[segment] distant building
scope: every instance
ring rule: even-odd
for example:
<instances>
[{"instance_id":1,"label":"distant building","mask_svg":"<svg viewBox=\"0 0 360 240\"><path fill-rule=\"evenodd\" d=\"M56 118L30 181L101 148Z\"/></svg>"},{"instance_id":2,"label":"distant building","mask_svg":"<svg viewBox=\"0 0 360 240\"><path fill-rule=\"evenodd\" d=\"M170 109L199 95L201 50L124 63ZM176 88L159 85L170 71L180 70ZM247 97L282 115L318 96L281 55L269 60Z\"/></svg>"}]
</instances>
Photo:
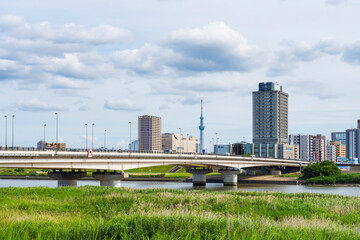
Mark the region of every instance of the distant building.
<instances>
[{"instance_id":1,"label":"distant building","mask_svg":"<svg viewBox=\"0 0 360 240\"><path fill-rule=\"evenodd\" d=\"M341 144L346 145L346 132L332 132L331 135L331 140L334 141L341 141Z\"/></svg>"},{"instance_id":2,"label":"distant building","mask_svg":"<svg viewBox=\"0 0 360 240\"><path fill-rule=\"evenodd\" d=\"M43 142L42 140L37 143L37 147L38 149L53 150L66 150L66 143L48 143L44 141Z\"/></svg>"},{"instance_id":3,"label":"distant building","mask_svg":"<svg viewBox=\"0 0 360 240\"><path fill-rule=\"evenodd\" d=\"M345 158L346 156L346 145L342 144L341 145L341 141L330 141L330 143L328 144L335 146L336 152L336 158Z\"/></svg>"},{"instance_id":4,"label":"distant building","mask_svg":"<svg viewBox=\"0 0 360 240\"><path fill-rule=\"evenodd\" d=\"M288 159L295 159L295 146L287 144L261 144L255 143L257 144L250 144L252 149L251 153L255 155L257 157L271 158Z\"/></svg>"},{"instance_id":5,"label":"distant building","mask_svg":"<svg viewBox=\"0 0 360 240\"><path fill-rule=\"evenodd\" d=\"M253 92L253 144L288 144L288 94L282 91L282 87L276 83L270 82L265 83L259 83L259 90Z\"/></svg>"},{"instance_id":6,"label":"distant building","mask_svg":"<svg viewBox=\"0 0 360 240\"><path fill-rule=\"evenodd\" d=\"M162 135L162 150L166 151L175 152L189 153L200 152L200 144L199 139L198 137L190 136L188 138L184 138L182 134L172 133L165 133L163 134Z\"/></svg>"},{"instance_id":7,"label":"distant building","mask_svg":"<svg viewBox=\"0 0 360 240\"><path fill-rule=\"evenodd\" d=\"M139 116L138 119L138 143L139 151L158 151L162 150L161 126L161 119L160 117L145 115L143 116Z\"/></svg>"},{"instance_id":8,"label":"distant building","mask_svg":"<svg viewBox=\"0 0 360 240\"><path fill-rule=\"evenodd\" d=\"M312 154L312 161L320 162L326 160L327 154L327 145L326 136L321 136L323 135L319 134L315 136L311 136L312 146L312 150L311 148Z\"/></svg>"},{"instance_id":9,"label":"distant building","mask_svg":"<svg viewBox=\"0 0 360 240\"><path fill-rule=\"evenodd\" d=\"M231 154L232 152L232 145L230 144L217 144L219 145L214 145L214 153L217 154L222 155Z\"/></svg>"},{"instance_id":10,"label":"distant building","mask_svg":"<svg viewBox=\"0 0 360 240\"><path fill-rule=\"evenodd\" d=\"M138 140L134 140L136 141L131 142L131 144L129 144L129 150L132 151L138 151L139 147L138 149Z\"/></svg>"},{"instance_id":11,"label":"distant building","mask_svg":"<svg viewBox=\"0 0 360 240\"><path fill-rule=\"evenodd\" d=\"M300 145L295 145L294 148L294 159L299 160L300 159L299 146Z\"/></svg>"},{"instance_id":12,"label":"distant building","mask_svg":"<svg viewBox=\"0 0 360 240\"><path fill-rule=\"evenodd\" d=\"M350 129L346 130L346 157L347 159L351 159L360 158L360 128L356 129Z\"/></svg>"},{"instance_id":13,"label":"distant building","mask_svg":"<svg viewBox=\"0 0 360 240\"><path fill-rule=\"evenodd\" d=\"M336 162L337 161L336 152L336 146L332 145L328 145L327 148L327 156L326 160L332 161Z\"/></svg>"},{"instance_id":14,"label":"distant building","mask_svg":"<svg viewBox=\"0 0 360 240\"><path fill-rule=\"evenodd\" d=\"M293 135L292 133L289 137L289 144L291 145L298 146L298 151L299 159L305 161L310 161L312 158L312 150L311 152L313 142L312 141L311 135L303 135L299 134Z\"/></svg>"}]
</instances>

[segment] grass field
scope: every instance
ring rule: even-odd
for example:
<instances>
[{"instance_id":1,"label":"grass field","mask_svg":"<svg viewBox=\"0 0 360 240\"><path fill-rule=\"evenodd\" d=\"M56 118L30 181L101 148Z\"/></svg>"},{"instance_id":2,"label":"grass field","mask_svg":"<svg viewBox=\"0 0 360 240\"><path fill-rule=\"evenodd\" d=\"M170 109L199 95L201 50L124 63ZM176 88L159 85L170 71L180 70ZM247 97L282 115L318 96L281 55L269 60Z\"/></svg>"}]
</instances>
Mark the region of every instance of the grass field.
<instances>
[{"instance_id":1,"label":"grass field","mask_svg":"<svg viewBox=\"0 0 360 240\"><path fill-rule=\"evenodd\" d=\"M84 187L76 188L0 188L0 239L134 239L360 239L359 227L360 215L360 198L331 195L302 193L298 194L272 193L226 192L187 191L159 189L136 190L121 188L93 187Z\"/></svg>"}]
</instances>

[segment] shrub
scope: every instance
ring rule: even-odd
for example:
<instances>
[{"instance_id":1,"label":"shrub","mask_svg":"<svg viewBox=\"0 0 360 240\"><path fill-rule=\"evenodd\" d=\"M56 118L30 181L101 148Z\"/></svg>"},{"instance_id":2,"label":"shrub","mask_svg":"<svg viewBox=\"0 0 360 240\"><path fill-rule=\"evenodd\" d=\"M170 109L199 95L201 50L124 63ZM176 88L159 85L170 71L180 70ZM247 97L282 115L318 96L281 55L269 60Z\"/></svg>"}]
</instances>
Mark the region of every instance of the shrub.
<instances>
[{"instance_id":1,"label":"shrub","mask_svg":"<svg viewBox=\"0 0 360 240\"><path fill-rule=\"evenodd\" d=\"M319 163L315 163L307 166L302 169L302 175L301 179L305 179L304 180L320 176L334 176L339 175L341 174L341 170L336 166L334 162L326 160L326 161L321 162Z\"/></svg>"}]
</instances>

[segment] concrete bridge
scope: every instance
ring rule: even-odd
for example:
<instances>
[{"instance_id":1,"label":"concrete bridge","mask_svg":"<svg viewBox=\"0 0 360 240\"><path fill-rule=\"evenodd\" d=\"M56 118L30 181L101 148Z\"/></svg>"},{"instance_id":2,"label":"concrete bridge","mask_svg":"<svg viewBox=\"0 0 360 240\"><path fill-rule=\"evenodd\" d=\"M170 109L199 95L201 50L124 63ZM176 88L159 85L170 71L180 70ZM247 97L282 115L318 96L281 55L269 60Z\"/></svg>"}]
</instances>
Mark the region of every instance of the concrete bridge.
<instances>
[{"instance_id":1,"label":"concrete bridge","mask_svg":"<svg viewBox=\"0 0 360 240\"><path fill-rule=\"evenodd\" d=\"M51 169L48 175L54 179L58 179L58 186L76 186L76 180L86 176L86 170L98 170L92 174L94 178L100 180L101 186L120 186L120 181L124 176L124 171L130 169L162 165L175 165L184 167L188 173L193 174L193 185L205 185L206 181L206 174L216 170L224 175L224 185L233 185L237 184L237 177L240 169L244 169L256 167L269 167L275 171L282 168L291 167L297 168L310 164L304 161L285 159L259 158L252 156L248 157L238 156L208 155L184 154L147 153L129 152L94 152L91 158L86 152L38 151L0 151L0 168L18 168Z\"/></svg>"}]
</instances>

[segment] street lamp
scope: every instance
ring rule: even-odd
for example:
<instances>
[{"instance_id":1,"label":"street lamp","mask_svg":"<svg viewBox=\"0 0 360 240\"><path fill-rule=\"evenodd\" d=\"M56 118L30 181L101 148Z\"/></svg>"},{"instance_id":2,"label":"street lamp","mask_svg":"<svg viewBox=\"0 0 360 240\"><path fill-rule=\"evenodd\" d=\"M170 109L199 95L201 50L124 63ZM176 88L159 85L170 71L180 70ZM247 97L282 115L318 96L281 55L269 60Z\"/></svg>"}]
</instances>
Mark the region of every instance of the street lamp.
<instances>
[{"instance_id":1,"label":"street lamp","mask_svg":"<svg viewBox=\"0 0 360 240\"><path fill-rule=\"evenodd\" d=\"M56 142L55 149L57 152L58 148L58 113L55 113L56 117Z\"/></svg>"},{"instance_id":2,"label":"street lamp","mask_svg":"<svg viewBox=\"0 0 360 240\"><path fill-rule=\"evenodd\" d=\"M43 141L45 145L46 137L46 126L48 125L44 124L43 127L44 125L44 138Z\"/></svg>"},{"instance_id":3,"label":"street lamp","mask_svg":"<svg viewBox=\"0 0 360 240\"><path fill-rule=\"evenodd\" d=\"M180 132L180 151L179 151L181 155L182 140L181 129L182 128L179 128Z\"/></svg>"},{"instance_id":4,"label":"street lamp","mask_svg":"<svg viewBox=\"0 0 360 240\"><path fill-rule=\"evenodd\" d=\"M106 148L106 131L108 130L104 130L104 151Z\"/></svg>"},{"instance_id":5,"label":"street lamp","mask_svg":"<svg viewBox=\"0 0 360 240\"><path fill-rule=\"evenodd\" d=\"M129 129L130 137L129 148L130 154L132 149L131 135L131 120L129 123Z\"/></svg>"},{"instance_id":6,"label":"street lamp","mask_svg":"<svg viewBox=\"0 0 360 240\"><path fill-rule=\"evenodd\" d=\"M86 152L88 149L88 125L89 124L85 123L86 129Z\"/></svg>"},{"instance_id":7,"label":"street lamp","mask_svg":"<svg viewBox=\"0 0 360 240\"><path fill-rule=\"evenodd\" d=\"M12 149L14 149L14 121L15 115L12 115Z\"/></svg>"},{"instance_id":8,"label":"street lamp","mask_svg":"<svg viewBox=\"0 0 360 240\"><path fill-rule=\"evenodd\" d=\"M187 144L187 152L189 152L189 147L188 149L189 143L189 134L187 134L187 140L186 138Z\"/></svg>"},{"instance_id":9,"label":"street lamp","mask_svg":"<svg viewBox=\"0 0 360 240\"><path fill-rule=\"evenodd\" d=\"M5 150L7 150L7 115L3 116L5 117Z\"/></svg>"},{"instance_id":10,"label":"street lamp","mask_svg":"<svg viewBox=\"0 0 360 240\"><path fill-rule=\"evenodd\" d=\"M93 137L94 125L96 124L92 123L92 148L94 151L93 142Z\"/></svg>"},{"instance_id":11,"label":"street lamp","mask_svg":"<svg viewBox=\"0 0 360 240\"><path fill-rule=\"evenodd\" d=\"M215 152L215 142L213 137L212 139L213 146L214 154Z\"/></svg>"}]
</instances>

